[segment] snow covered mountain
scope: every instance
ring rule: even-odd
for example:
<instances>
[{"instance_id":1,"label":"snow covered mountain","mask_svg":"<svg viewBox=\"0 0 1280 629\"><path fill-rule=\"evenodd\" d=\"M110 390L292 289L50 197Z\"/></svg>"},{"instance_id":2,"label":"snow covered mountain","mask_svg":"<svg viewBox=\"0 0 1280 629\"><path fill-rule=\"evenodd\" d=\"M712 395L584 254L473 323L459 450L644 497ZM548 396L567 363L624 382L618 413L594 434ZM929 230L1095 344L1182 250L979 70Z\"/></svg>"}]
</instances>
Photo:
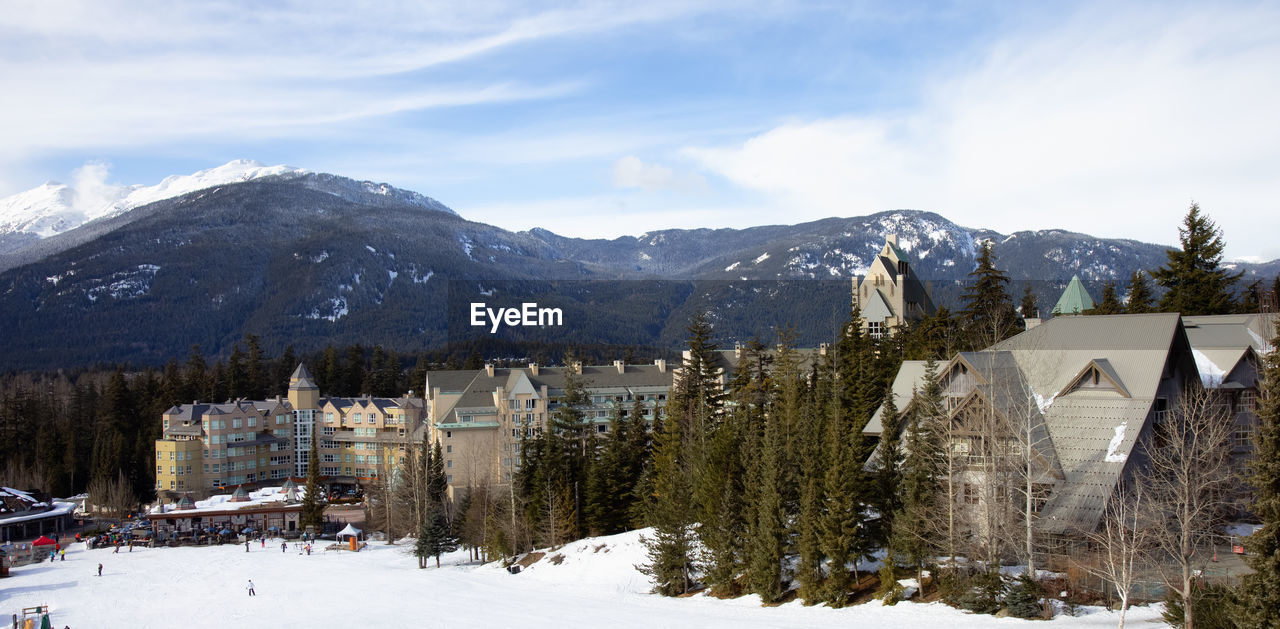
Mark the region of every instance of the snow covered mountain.
<instances>
[{"instance_id":1,"label":"snow covered mountain","mask_svg":"<svg viewBox=\"0 0 1280 629\"><path fill-rule=\"evenodd\" d=\"M935 301L955 307L981 242L993 242L997 266L1008 272L1015 300L1030 286L1046 310L1076 273L1096 298L1106 280L1123 284L1135 269L1154 269L1165 262L1165 246L1054 230L1008 234L961 226L931 211L895 210L864 216L738 229L671 229L607 240L570 239L539 228L520 233L466 220L438 202L417 193L329 174L237 162L147 188L131 187L87 209L69 186L48 185L3 201L9 236L29 239L16 253L0 254L0 318L22 333L0 337L0 368L53 368L107 361L160 364L198 344L207 355L224 355L247 331L259 335L270 352L289 344L308 352L330 344L379 344L407 351L437 347L466 336L450 324L465 320L448 308L486 299L554 303L573 324L513 340L677 347L685 336L684 324L695 310L712 311L722 342L744 341L782 325L795 324L802 345L826 341L847 314L852 278L866 271L888 234L896 234L918 277L933 282ZM1280 262L1238 265L1247 282L1276 276Z\"/></svg>"},{"instance_id":2,"label":"snow covered mountain","mask_svg":"<svg viewBox=\"0 0 1280 629\"><path fill-rule=\"evenodd\" d=\"M25 235L43 239L75 228L90 221L117 216L136 207L211 187L277 175L309 172L286 165L266 166L252 160L236 160L221 166L196 172L190 175L173 175L152 186L135 185L113 186L98 182L78 189L66 184L51 182L0 200L0 238Z\"/></svg>"}]
</instances>

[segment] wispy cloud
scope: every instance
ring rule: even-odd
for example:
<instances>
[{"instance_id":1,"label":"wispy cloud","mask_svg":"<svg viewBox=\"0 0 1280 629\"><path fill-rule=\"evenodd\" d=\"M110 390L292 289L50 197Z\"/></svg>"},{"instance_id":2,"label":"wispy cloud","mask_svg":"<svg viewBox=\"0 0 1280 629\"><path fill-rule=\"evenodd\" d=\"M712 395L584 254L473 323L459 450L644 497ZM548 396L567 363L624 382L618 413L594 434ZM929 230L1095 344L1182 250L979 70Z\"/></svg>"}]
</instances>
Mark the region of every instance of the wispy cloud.
<instances>
[{"instance_id":1,"label":"wispy cloud","mask_svg":"<svg viewBox=\"0 0 1280 629\"><path fill-rule=\"evenodd\" d=\"M905 109L786 122L736 144L687 147L682 154L736 185L765 194L779 207L809 218L903 208L933 209L964 224L1004 229L1061 227L1099 234L1176 243L1176 225L1193 197L1218 219L1233 250L1280 255L1280 249L1259 234L1280 229L1280 216L1271 208L1280 192L1280 179L1260 174L1280 164L1280 125L1274 124L1280 93L1280 9L1263 4L1238 11L1160 7L1122 16L1111 10L1086 11L1056 29L1015 32L989 45L973 67L955 62L927 79L920 104Z\"/></svg>"},{"instance_id":2,"label":"wispy cloud","mask_svg":"<svg viewBox=\"0 0 1280 629\"><path fill-rule=\"evenodd\" d=\"M183 140L256 141L272 137L313 138L340 133L341 124L433 109L563 98L582 89L583 79L561 75L530 79L513 72L465 72L452 68L504 49L678 17L691 11L681 3L594 3L547 9L498 3L402 3L294 2L271 6L253 2L191 3L114 1L13 2L0 15L0 92L21 96L7 99L0 113L8 121L0 161L11 165L50 151L155 146Z\"/></svg>"}]
</instances>

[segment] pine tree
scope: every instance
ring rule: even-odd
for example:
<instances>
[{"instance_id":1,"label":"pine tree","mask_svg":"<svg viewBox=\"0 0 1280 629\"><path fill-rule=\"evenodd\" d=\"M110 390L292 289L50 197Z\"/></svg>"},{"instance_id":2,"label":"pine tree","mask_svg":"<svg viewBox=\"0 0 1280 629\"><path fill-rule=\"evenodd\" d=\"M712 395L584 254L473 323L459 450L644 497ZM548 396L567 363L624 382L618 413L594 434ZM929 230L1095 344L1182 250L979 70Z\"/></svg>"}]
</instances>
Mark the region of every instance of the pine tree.
<instances>
[{"instance_id":1,"label":"pine tree","mask_svg":"<svg viewBox=\"0 0 1280 629\"><path fill-rule=\"evenodd\" d=\"M824 600L836 608L845 605L856 576L856 563L869 554L874 544L867 512L874 499L874 485L862 465L869 453L861 432L875 407L879 405L884 386L882 375L876 365L875 349L859 325L860 313L855 308L835 348L836 384L828 416L824 455L828 467L823 481L824 504L820 523L822 552L830 559L830 570L824 586ZM847 564L854 561L855 572L851 572Z\"/></svg>"},{"instance_id":2,"label":"pine tree","mask_svg":"<svg viewBox=\"0 0 1280 629\"><path fill-rule=\"evenodd\" d=\"M942 391L939 383L936 361L926 361L922 387L914 391L903 438L906 452L902 465L900 492L902 504L893 521L890 544L897 556L915 569L922 584L923 572L929 559L937 555L942 546L937 541L937 527L932 525L937 516L936 508L941 470L942 444L936 426L942 417Z\"/></svg>"},{"instance_id":3,"label":"pine tree","mask_svg":"<svg viewBox=\"0 0 1280 629\"><path fill-rule=\"evenodd\" d=\"M319 479L320 475L320 461L318 453L318 432L313 430L310 446L307 476L300 515L300 525L304 530L309 526L313 526L318 532L322 525L325 506Z\"/></svg>"},{"instance_id":4,"label":"pine tree","mask_svg":"<svg viewBox=\"0 0 1280 629\"><path fill-rule=\"evenodd\" d=\"M432 455L429 460L426 483L427 491L427 499L431 505L444 505L447 496L448 482L447 474L445 473L443 451L439 440L434 443Z\"/></svg>"},{"instance_id":5,"label":"pine tree","mask_svg":"<svg viewBox=\"0 0 1280 629\"><path fill-rule=\"evenodd\" d=\"M1145 273L1141 270L1135 270L1130 278L1124 310L1130 314L1141 314L1155 312L1153 304L1154 298Z\"/></svg>"},{"instance_id":6,"label":"pine tree","mask_svg":"<svg viewBox=\"0 0 1280 629\"><path fill-rule=\"evenodd\" d=\"M751 591L759 595L764 603L775 603L784 593L781 568L785 547L786 528L783 501L784 468L781 459L784 447L779 418L775 416L765 419L765 428L754 464L758 468L755 474L756 485L752 493L754 512L747 514L754 520L748 545L748 572Z\"/></svg>"},{"instance_id":7,"label":"pine tree","mask_svg":"<svg viewBox=\"0 0 1280 629\"><path fill-rule=\"evenodd\" d=\"M886 545L892 529L893 518L901 507L900 489L903 457L899 444L901 427L899 412L891 390L886 393L885 401L881 408L881 435L876 449L875 474L877 509L881 519L877 524L877 539Z\"/></svg>"},{"instance_id":8,"label":"pine tree","mask_svg":"<svg viewBox=\"0 0 1280 629\"><path fill-rule=\"evenodd\" d=\"M1037 297L1033 291L1030 282L1026 282L1024 291L1019 310L1019 314L1025 319L1038 317Z\"/></svg>"},{"instance_id":9,"label":"pine tree","mask_svg":"<svg viewBox=\"0 0 1280 629\"><path fill-rule=\"evenodd\" d=\"M1099 315L1122 314L1125 310L1118 297L1116 289L1116 283L1113 281L1108 281L1104 284L1102 292L1101 300L1092 308L1083 313L1089 315Z\"/></svg>"},{"instance_id":10,"label":"pine tree","mask_svg":"<svg viewBox=\"0 0 1280 629\"><path fill-rule=\"evenodd\" d=\"M419 569L426 567L426 557L435 557L436 567L440 568L440 554L451 552L458 549L458 539L446 515L444 507L438 505L433 507L424 525L420 530L413 554L419 559Z\"/></svg>"},{"instance_id":11,"label":"pine tree","mask_svg":"<svg viewBox=\"0 0 1280 629\"><path fill-rule=\"evenodd\" d=\"M243 398L247 396L248 387L247 372L244 359L244 355L238 344L234 344L229 358L226 371L227 387L229 394L232 398Z\"/></svg>"},{"instance_id":12,"label":"pine tree","mask_svg":"<svg viewBox=\"0 0 1280 629\"><path fill-rule=\"evenodd\" d=\"M815 366L810 376L811 392L806 398L802 421L800 451L796 459L802 472L799 482L799 503L796 527L796 551L799 556L794 575L799 586L798 596L808 605L820 602L824 577L822 569L821 519L824 502L823 487L827 468L823 449L824 437L825 400L829 399L831 390L832 354L828 353L821 365Z\"/></svg>"},{"instance_id":13,"label":"pine tree","mask_svg":"<svg viewBox=\"0 0 1280 629\"><path fill-rule=\"evenodd\" d=\"M1201 214L1198 204L1192 203L1179 231L1182 250L1167 250L1167 263L1152 274L1156 282L1167 290L1159 303L1163 312L1178 312L1184 315L1206 315L1227 314L1236 311L1231 289L1243 273L1231 273L1220 265L1225 245L1220 231L1208 217Z\"/></svg>"},{"instance_id":14,"label":"pine tree","mask_svg":"<svg viewBox=\"0 0 1280 629\"><path fill-rule=\"evenodd\" d=\"M245 339L247 347L247 361L245 367L245 377L246 383L244 396L250 399L259 400L266 398L267 386L267 373L259 338L252 334L246 334Z\"/></svg>"},{"instance_id":15,"label":"pine tree","mask_svg":"<svg viewBox=\"0 0 1280 629\"><path fill-rule=\"evenodd\" d=\"M964 331L970 348L982 349L1001 341L1018 331L1020 323L1009 295L1005 287L1009 282L1009 276L995 266L991 242L984 242L975 270L969 273L972 282L966 289L962 297L965 307L962 313Z\"/></svg>"},{"instance_id":16,"label":"pine tree","mask_svg":"<svg viewBox=\"0 0 1280 629\"><path fill-rule=\"evenodd\" d=\"M684 407L684 396L673 396L668 407L670 413L656 438L652 474L649 482L652 493L647 503L647 521L654 529L653 537L645 539L648 561L641 569L654 578L656 593L675 597L688 592L693 586L692 574L695 569L693 557L695 540L693 528L690 473L684 443L689 434L689 419Z\"/></svg>"},{"instance_id":17,"label":"pine tree","mask_svg":"<svg viewBox=\"0 0 1280 629\"><path fill-rule=\"evenodd\" d=\"M1254 456L1248 481L1253 490L1254 503L1252 509L1262 523L1262 527L1246 539L1247 553L1244 558L1253 572L1243 577L1237 625L1248 629L1280 626L1280 354L1273 351L1266 359L1265 371L1261 383L1261 405L1258 411L1259 428L1254 441ZM1280 347L1280 328L1271 345Z\"/></svg>"},{"instance_id":18,"label":"pine tree","mask_svg":"<svg viewBox=\"0 0 1280 629\"><path fill-rule=\"evenodd\" d=\"M1261 312L1263 296L1262 280L1259 279L1247 285L1241 296L1241 300L1238 306L1238 312L1245 314L1251 314Z\"/></svg>"}]
</instances>

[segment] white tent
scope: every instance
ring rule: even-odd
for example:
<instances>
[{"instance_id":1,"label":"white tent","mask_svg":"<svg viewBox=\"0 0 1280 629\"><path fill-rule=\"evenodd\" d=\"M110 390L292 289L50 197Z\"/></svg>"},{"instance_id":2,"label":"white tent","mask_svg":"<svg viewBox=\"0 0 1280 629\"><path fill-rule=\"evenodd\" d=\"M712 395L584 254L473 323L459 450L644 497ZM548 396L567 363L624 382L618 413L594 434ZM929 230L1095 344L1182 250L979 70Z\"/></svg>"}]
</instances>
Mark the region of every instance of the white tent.
<instances>
[{"instance_id":1,"label":"white tent","mask_svg":"<svg viewBox=\"0 0 1280 629\"><path fill-rule=\"evenodd\" d=\"M337 534L337 539L342 539L345 537L358 537L362 531L356 528L349 523L349 524Z\"/></svg>"}]
</instances>

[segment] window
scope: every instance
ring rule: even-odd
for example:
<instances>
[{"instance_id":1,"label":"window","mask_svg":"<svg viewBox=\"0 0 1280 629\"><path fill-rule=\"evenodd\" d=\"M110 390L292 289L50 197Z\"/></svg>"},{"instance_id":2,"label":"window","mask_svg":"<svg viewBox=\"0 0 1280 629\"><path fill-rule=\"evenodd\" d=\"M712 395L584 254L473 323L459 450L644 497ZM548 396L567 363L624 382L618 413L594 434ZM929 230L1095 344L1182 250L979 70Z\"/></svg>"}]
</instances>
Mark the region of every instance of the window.
<instances>
[{"instance_id":1,"label":"window","mask_svg":"<svg viewBox=\"0 0 1280 629\"><path fill-rule=\"evenodd\" d=\"M157 460L163 460L163 453L158 451L157 454Z\"/></svg>"},{"instance_id":2,"label":"window","mask_svg":"<svg viewBox=\"0 0 1280 629\"><path fill-rule=\"evenodd\" d=\"M242 424L242 418L232 418L232 428L235 429L241 428Z\"/></svg>"},{"instance_id":3,"label":"window","mask_svg":"<svg viewBox=\"0 0 1280 629\"><path fill-rule=\"evenodd\" d=\"M1236 413L1250 413L1255 412L1257 404L1257 399L1256 392L1250 389L1241 392L1237 404Z\"/></svg>"},{"instance_id":4,"label":"window","mask_svg":"<svg viewBox=\"0 0 1280 629\"><path fill-rule=\"evenodd\" d=\"M1253 427L1250 425L1238 425L1233 429L1232 440L1232 444L1234 448L1239 449L1249 448L1253 441Z\"/></svg>"},{"instance_id":5,"label":"window","mask_svg":"<svg viewBox=\"0 0 1280 629\"><path fill-rule=\"evenodd\" d=\"M446 448L446 453L452 453L452 445L447 445Z\"/></svg>"},{"instance_id":6,"label":"window","mask_svg":"<svg viewBox=\"0 0 1280 629\"><path fill-rule=\"evenodd\" d=\"M609 428L608 425L598 425L597 428L598 433L607 433Z\"/></svg>"},{"instance_id":7,"label":"window","mask_svg":"<svg viewBox=\"0 0 1280 629\"><path fill-rule=\"evenodd\" d=\"M361 423L362 421L362 414L360 413L354 413L353 416L353 422L357 424Z\"/></svg>"},{"instance_id":8,"label":"window","mask_svg":"<svg viewBox=\"0 0 1280 629\"><path fill-rule=\"evenodd\" d=\"M247 418L247 427L256 427L257 423L257 417L251 416Z\"/></svg>"},{"instance_id":9,"label":"window","mask_svg":"<svg viewBox=\"0 0 1280 629\"><path fill-rule=\"evenodd\" d=\"M880 339L883 335L883 322L875 321L868 321L868 332L870 337L874 339Z\"/></svg>"},{"instance_id":10,"label":"window","mask_svg":"<svg viewBox=\"0 0 1280 629\"><path fill-rule=\"evenodd\" d=\"M333 435L335 431L335 427L329 426L324 426L322 429L322 435L327 436Z\"/></svg>"},{"instance_id":11,"label":"window","mask_svg":"<svg viewBox=\"0 0 1280 629\"><path fill-rule=\"evenodd\" d=\"M452 483L453 481L453 475L447 475L447 483Z\"/></svg>"},{"instance_id":12,"label":"window","mask_svg":"<svg viewBox=\"0 0 1280 629\"><path fill-rule=\"evenodd\" d=\"M161 466L157 466L157 475L159 475L163 473L163 467Z\"/></svg>"},{"instance_id":13,"label":"window","mask_svg":"<svg viewBox=\"0 0 1280 629\"><path fill-rule=\"evenodd\" d=\"M451 431L446 431L446 438L451 438Z\"/></svg>"},{"instance_id":14,"label":"window","mask_svg":"<svg viewBox=\"0 0 1280 629\"><path fill-rule=\"evenodd\" d=\"M286 423L285 415L281 414L279 414L275 416L276 422L274 422L278 425L280 425Z\"/></svg>"},{"instance_id":15,"label":"window","mask_svg":"<svg viewBox=\"0 0 1280 629\"><path fill-rule=\"evenodd\" d=\"M446 460L446 467L448 468L452 468L452 460Z\"/></svg>"},{"instance_id":16,"label":"window","mask_svg":"<svg viewBox=\"0 0 1280 629\"><path fill-rule=\"evenodd\" d=\"M525 402L525 409L530 410L535 408L535 399L526 399Z\"/></svg>"},{"instance_id":17,"label":"window","mask_svg":"<svg viewBox=\"0 0 1280 629\"><path fill-rule=\"evenodd\" d=\"M978 489L974 486L970 484L964 484L963 489L963 499L965 504L975 505L979 503L979 496Z\"/></svg>"},{"instance_id":18,"label":"window","mask_svg":"<svg viewBox=\"0 0 1280 629\"><path fill-rule=\"evenodd\" d=\"M332 412L326 412L325 415L325 422L328 423L333 423L334 421L334 413Z\"/></svg>"},{"instance_id":19,"label":"window","mask_svg":"<svg viewBox=\"0 0 1280 629\"><path fill-rule=\"evenodd\" d=\"M169 460L175 460L176 456L176 455L175 451L170 451L169 454Z\"/></svg>"}]
</instances>

